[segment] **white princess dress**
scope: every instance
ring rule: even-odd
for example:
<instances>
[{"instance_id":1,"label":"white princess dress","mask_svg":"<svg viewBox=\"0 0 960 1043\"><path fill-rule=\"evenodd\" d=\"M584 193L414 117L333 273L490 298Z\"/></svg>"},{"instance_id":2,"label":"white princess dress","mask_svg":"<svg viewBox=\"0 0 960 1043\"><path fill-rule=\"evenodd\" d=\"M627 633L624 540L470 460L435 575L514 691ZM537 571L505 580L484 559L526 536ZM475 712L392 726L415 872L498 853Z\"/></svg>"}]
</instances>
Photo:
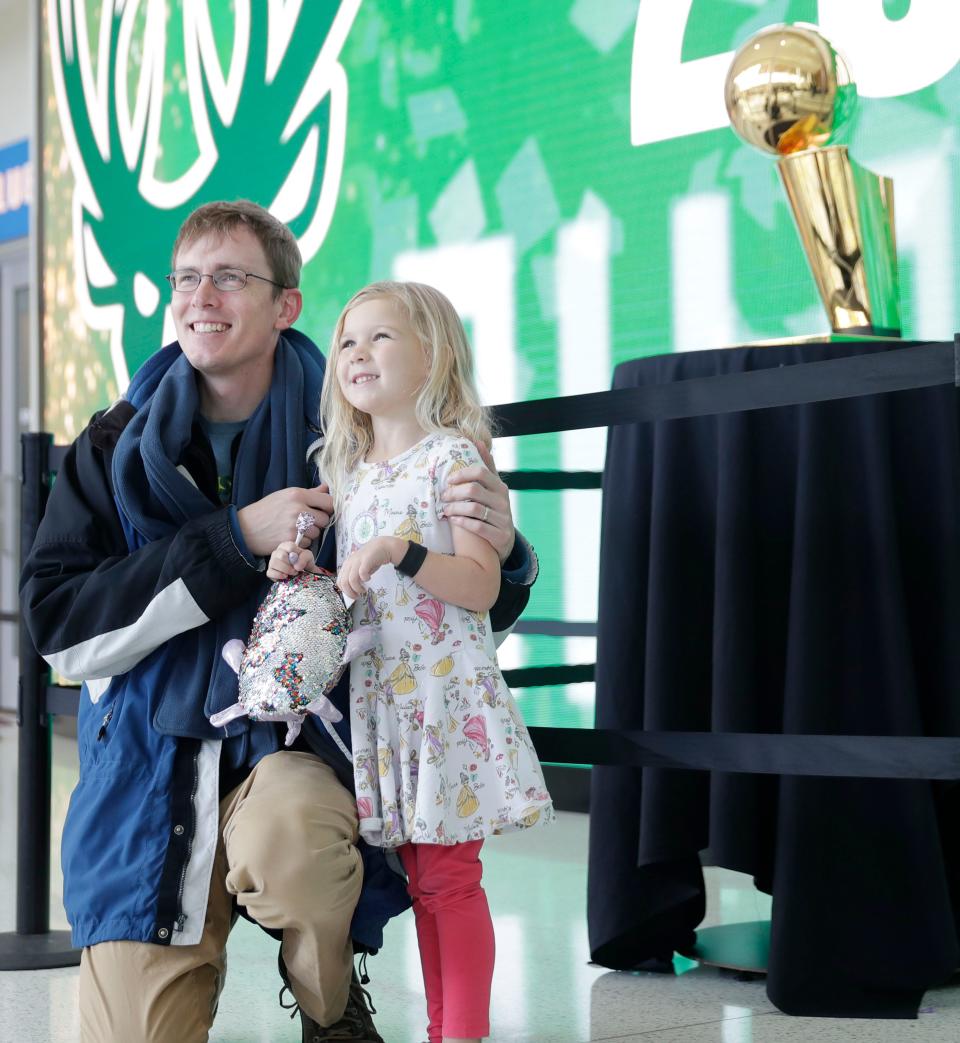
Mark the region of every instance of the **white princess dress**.
<instances>
[{"instance_id":1,"label":"white princess dress","mask_svg":"<svg viewBox=\"0 0 960 1043\"><path fill-rule=\"evenodd\" d=\"M368 842L391 849L405 843L453 844L546 823L555 816L539 762L512 696L500 672L488 616L444 603L387 564L373 574L365 595L352 605L353 625L376 624L382 633L380 643L350 664L351 720L355 781L361 834ZM476 448L466 439L433 434L389 461L361 465L349 478L337 523L338 563L375 536L390 535L420 543L430 551L453 554L452 526L442 515L441 494L451 473L480 461Z\"/></svg>"}]
</instances>

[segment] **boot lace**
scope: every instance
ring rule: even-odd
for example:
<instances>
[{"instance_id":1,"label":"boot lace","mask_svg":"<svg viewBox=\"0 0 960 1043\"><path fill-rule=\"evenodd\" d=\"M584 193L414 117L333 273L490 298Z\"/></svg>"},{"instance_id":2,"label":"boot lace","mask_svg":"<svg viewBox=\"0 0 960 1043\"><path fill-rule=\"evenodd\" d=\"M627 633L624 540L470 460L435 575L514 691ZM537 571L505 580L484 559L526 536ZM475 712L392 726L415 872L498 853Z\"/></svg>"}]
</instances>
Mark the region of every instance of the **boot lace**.
<instances>
[{"instance_id":1,"label":"boot lace","mask_svg":"<svg viewBox=\"0 0 960 1043\"><path fill-rule=\"evenodd\" d=\"M377 1013L369 993L355 977L350 984L347 1004L341 1019L333 1025L326 1028L316 1026L321 1035L315 1037L318 1041L327 1040L355 1040L365 1033L377 1038L371 1016ZM291 1019L302 1013L300 1007L288 985L284 983L279 994L279 1004L285 1010L290 1010ZM289 1002L285 1002L285 993L289 993ZM365 973L364 979L369 980Z\"/></svg>"}]
</instances>

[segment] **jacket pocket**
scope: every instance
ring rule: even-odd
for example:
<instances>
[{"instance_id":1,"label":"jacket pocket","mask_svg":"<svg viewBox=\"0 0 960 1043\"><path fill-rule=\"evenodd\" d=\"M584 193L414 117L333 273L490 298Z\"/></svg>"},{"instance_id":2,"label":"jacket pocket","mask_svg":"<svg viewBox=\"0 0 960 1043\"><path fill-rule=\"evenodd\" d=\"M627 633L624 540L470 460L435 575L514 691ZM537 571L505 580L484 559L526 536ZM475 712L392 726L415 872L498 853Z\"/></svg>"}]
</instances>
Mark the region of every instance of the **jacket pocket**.
<instances>
[{"instance_id":1,"label":"jacket pocket","mask_svg":"<svg viewBox=\"0 0 960 1043\"><path fill-rule=\"evenodd\" d=\"M109 743L116 729L126 687L121 679L117 678L110 685L95 705L87 698L79 716L78 725L78 741L81 757L88 756L96 760Z\"/></svg>"}]
</instances>

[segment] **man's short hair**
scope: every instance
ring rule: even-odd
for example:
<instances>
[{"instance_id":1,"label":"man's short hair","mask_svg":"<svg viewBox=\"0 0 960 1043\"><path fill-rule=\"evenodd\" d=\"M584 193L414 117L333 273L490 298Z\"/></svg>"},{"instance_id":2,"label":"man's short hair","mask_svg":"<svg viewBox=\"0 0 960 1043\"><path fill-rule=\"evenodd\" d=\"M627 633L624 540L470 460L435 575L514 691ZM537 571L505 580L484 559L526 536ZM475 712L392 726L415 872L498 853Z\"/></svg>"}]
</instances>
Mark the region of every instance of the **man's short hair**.
<instances>
[{"instance_id":1,"label":"man's short hair","mask_svg":"<svg viewBox=\"0 0 960 1043\"><path fill-rule=\"evenodd\" d=\"M247 226L264 248L271 271L272 278L284 288L296 288L299 284L302 259L296 239L288 227L259 205L249 200L216 201L201 205L186 218L180 228L172 252L172 263L175 268L177 255L182 247L206 235L230 235L238 226ZM279 296L281 288L275 287L274 296Z\"/></svg>"}]
</instances>

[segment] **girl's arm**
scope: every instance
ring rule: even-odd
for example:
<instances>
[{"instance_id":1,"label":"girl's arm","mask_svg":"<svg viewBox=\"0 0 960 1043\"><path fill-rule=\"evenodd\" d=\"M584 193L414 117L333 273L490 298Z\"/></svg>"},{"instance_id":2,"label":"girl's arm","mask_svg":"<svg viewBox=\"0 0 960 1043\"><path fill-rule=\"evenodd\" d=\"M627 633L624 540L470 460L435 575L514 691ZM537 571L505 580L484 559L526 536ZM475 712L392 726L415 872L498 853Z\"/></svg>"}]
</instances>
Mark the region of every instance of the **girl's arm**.
<instances>
[{"instance_id":1,"label":"girl's arm","mask_svg":"<svg viewBox=\"0 0 960 1043\"><path fill-rule=\"evenodd\" d=\"M500 585L501 572L498 554L486 540L468 531L453 527L454 555L429 552L415 577L416 583L439 600L476 612L487 612L496 601ZM409 542L398 537L382 536L372 540L344 560L338 575L338 583L343 593L359 599L374 572L384 564L398 565L408 550Z\"/></svg>"}]
</instances>

